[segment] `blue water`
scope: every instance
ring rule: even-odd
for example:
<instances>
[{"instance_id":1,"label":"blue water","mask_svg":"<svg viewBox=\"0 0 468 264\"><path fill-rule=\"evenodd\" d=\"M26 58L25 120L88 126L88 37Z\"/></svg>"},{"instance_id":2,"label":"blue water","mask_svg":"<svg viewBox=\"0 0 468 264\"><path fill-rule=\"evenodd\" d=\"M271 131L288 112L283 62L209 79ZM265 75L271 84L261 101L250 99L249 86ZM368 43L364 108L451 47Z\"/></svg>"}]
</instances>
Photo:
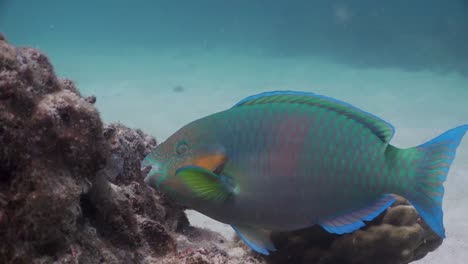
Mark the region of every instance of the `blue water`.
<instances>
[{"instance_id":1,"label":"blue water","mask_svg":"<svg viewBox=\"0 0 468 264\"><path fill-rule=\"evenodd\" d=\"M229 107L248 95L264 91L280 89L304 90L326 95L350 102L389 121L398 129L392 143L402 147L418 145L453 127L468 122L468 0L411 0L376 1L370 0L343 1L323 0L312 1L238 0L234 1L204 0L113 0L85 1L47 0L37 1L15 0L0 0L0 31L15 45L38 47L48 55L60 76L75 80L83 95L97 95L97 106L105 122L119 121L132 127L141 128L162 141L181 126L195 119ZM468 257L468 215L465 210L468 196L464 190L468 184L468 140L464 139L447 181L444 209L447 238L442 247L417 263L463 263ZM202 224L207 220L193 214L194 220ZM217 230L228 232L222 224Z\"/></svg>"}]
</instances>

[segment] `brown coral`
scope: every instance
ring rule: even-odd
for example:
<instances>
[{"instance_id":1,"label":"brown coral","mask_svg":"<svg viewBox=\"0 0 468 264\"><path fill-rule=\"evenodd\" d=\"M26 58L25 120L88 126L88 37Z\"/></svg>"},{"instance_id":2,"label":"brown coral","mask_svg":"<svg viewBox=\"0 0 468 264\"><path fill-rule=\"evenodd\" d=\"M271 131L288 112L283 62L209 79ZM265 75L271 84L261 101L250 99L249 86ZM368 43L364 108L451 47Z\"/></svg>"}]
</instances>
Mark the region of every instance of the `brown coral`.
<instances>
[{"instance_id":1,"label":"brown coral","mask_svg":"<svg viewBox=\"0 0 468 264\"><path fill-rule=\"evenodd\" d=\"M267 258L269 263L305 263L328 264L371 264L375 263L390 264L408 263L420 259L441 245L443 239L439 237L422 221L414 208L400 196L396 203L362 229L350 234L336 235L328 233L318 226L289 233L274 234L273 239L279 250Z\"/></svg>"},{"instance_id":2,"label":"brown coral","mask_svg":"<svg viewBox=\"0 0 468 264\"><path fill-rule=\"evenodd\" d=\"M0 40L0 146L0 238L0 263L142 263L149 257L177 256L176 242L173 233L189 226L188 221L181 207L175 205L144 184L140 172L139 162L150 149L156 145L156 141L139 130L132 130L117 124L104 127L97 111L93 105L96 99L92 97L83 98L71 80L58 79L46 56L37 50L28 48L16 48L8 44L2 36Z\"/></svg>"}]
</instances>

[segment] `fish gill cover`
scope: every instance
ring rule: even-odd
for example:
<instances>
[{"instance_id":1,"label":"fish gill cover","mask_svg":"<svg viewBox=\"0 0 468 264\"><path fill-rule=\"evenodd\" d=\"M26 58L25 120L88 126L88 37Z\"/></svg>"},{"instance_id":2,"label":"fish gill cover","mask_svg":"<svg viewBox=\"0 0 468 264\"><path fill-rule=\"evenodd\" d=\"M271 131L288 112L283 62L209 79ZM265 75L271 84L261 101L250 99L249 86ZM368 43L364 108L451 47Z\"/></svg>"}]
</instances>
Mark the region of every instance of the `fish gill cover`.
<instances>
[{"instance_id":1,"label":"fish gill cover","mask_svg":"<svg viewBox=\"0 0 468 264\"><path fill-rule=\"evenodd\" d=\"M174 203L161 194L145 185L141 176L139 161L156 145L155 139L138 130L133 130L120 124L104 125L94 104L96 97L83 97L72 81L56 77L47 56L33 48L17 48L7 43L4 36L0 35L0 263L318 263L323 264L342 263L385 263L392 264L407 263L421 258L441 245L442 241L418 215L414 208L402 198L361 230L345 235L332 235L317 227L286 233L273 234L272 238L279 250L266 258L252 252L236 238L232 241L225 241L219 234L190 226L181 206Z\"/></svg>"}]
</instances>

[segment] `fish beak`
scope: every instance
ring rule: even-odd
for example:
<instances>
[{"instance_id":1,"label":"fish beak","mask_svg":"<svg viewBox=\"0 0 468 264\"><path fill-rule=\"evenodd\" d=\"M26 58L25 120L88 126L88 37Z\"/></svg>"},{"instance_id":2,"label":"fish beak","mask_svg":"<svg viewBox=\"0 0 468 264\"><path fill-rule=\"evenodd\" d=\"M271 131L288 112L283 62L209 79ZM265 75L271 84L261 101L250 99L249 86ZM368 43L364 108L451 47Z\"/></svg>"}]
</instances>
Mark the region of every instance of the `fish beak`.
<instances>
[{"instance_id":1,"label":"fish beak","mask_svg":"<svg viewBox=\"0 0 468 264\"><path fill-rule=\"evenodd\" d=\"M147 180L148 182L149 177L148 177L153 166L149 165L147 166L141 167L141 177L142 175L145 179L145 182L148 183Z\"/></svg>"},{"instance_id":2,"label":"fish beak","mask_svg":"<svg viewBox=\"0 0 468 264\"><path fill-rule=\"evenodd\" d=\"M163 176L162 172L160 170L160 166L156 164L155 165L143 166L142 165L141 171L144 178L144 182L150 186L154 188L157 188L159 184L158 179L162 178Z\"/></svg>"}]
</instances>

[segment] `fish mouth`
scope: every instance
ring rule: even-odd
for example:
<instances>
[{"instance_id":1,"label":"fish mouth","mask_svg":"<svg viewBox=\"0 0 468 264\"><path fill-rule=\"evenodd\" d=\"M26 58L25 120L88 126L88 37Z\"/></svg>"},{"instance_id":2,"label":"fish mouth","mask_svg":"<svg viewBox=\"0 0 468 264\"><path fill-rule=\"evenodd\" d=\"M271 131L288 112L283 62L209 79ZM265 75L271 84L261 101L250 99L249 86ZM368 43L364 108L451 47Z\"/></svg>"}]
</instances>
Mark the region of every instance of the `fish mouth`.
<instances>
[{"instance_id":1,"label":"fish mouth","mask_svg":"<svg viewBox=\"0 0 468 264\"><path fill-rule=\"evenodd\" d=\"M141 174L143 178L144 176L145 180L147 176L148 177L150 170L151 172L152 166L148 165L149 166L141 166Z\"/></svg>"},{"instance_id":2,"label":"fish mouth","mask_svg":"<svg viewBox=\"0 0 468 264\"><path fill-rule=\"evenodd\" d=\"M147 166L142 166L141 169L141 173L144 178L144 182L150 186L155 188L158 187L158 179L162 178L163 177L163 173L160 171L159 170L159 166L155 165L149 165Z\"/></svg>"}]
</instances>

